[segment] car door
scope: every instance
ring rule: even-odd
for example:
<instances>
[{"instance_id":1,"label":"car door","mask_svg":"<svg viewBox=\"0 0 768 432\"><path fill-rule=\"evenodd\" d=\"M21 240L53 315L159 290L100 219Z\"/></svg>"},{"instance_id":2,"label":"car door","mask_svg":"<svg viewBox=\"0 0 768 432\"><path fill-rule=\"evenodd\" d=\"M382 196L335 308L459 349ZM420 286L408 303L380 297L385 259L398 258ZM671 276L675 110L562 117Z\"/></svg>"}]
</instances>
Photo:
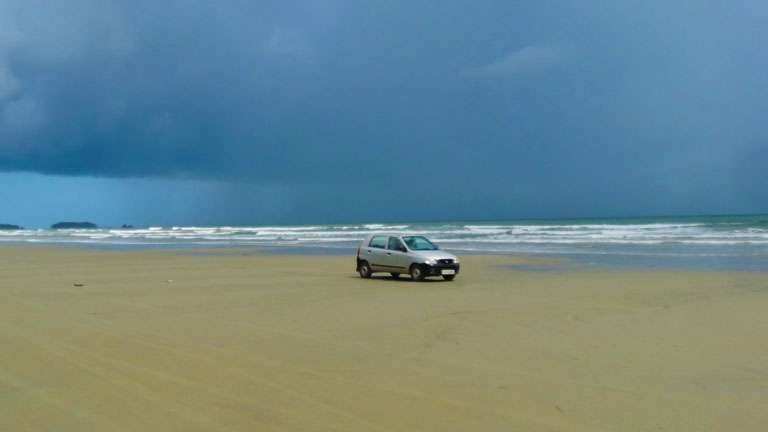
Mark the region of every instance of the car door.
<instances>
[{"instance_id":1,"label":"car door","mask_svg":"<svg viewBox=\"0 0 768 432\"><path fill-rule=\"evenodd\" d=\"M364 249L365 256L374 271L388 271L387 260L388 257L386 248L388 239L387 236L374 235L371 239L368 245Z\"/></svg>"},{"instance_id":2,"label":"car door","mask_svg":"<svg viewBox=\"0 0 768 432\"><path fill-rule=\"evenodd\" d=\"M409 262L409 258L406 252L402 252L405 248L401 240L397 237L391 236L388 241L386 264L388 265L392 272L399 272L403 273L408 272Z\"/></svg>"}]
</instances>

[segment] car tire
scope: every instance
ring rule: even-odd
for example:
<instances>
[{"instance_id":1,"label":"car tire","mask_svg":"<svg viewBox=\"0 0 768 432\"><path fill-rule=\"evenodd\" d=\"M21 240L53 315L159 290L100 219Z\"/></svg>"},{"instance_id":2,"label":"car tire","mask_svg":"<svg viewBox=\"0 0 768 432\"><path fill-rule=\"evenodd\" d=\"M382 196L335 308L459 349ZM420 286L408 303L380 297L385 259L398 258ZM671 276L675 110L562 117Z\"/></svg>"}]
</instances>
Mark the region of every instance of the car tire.
<instances>
[{"instance_id":1,"label":"car tire","mask_svg":"<svg viewBox=\"0 0 768 432\"><path fill-rule=\"evenodd\" d=\"M411 266L410 271L410 275L412 280L415 281L423 281L425 277L425 275L423 269L420 265L416 264L415 264Z\"/></svg>"},{"instance_id":2,"label":"car tire","mask_svg":"<svg viewBox=\"0 0 768 432\"><path fill-rule=\"evenodd\" d=\"M372 271L370 266L368 262L366 261L361 261L358 266L358 272L361 278L370 278L372 274Z\"/></svg>"},{"instance_id":3,"label":"car tire","mask_svg":"<svg viewBox=\"0 0 768 432\"><path fill-rule=\"evenodd\" d=\"M392 272L390 274L392 278L397 279L400 277L400 273L396 273Z\"/></svg>"},{"instance_id":4,"label":"car tire","mask_svg":"<svg viewBox=\"0 0 768 432\"><path fill-rule=\"evenodd\" d=\"M443 279L447 281L453 281L455 279L456 275L442 275Z\"/></svg>"}]
</instances>

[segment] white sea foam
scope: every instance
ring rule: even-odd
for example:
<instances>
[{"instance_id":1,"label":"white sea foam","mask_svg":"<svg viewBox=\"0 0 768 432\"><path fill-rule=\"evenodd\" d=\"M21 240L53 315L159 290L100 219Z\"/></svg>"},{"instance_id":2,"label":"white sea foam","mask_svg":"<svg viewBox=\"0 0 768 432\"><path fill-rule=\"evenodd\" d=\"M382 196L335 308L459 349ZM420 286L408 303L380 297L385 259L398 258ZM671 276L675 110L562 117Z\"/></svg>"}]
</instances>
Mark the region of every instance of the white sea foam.
<instances>
[{"instance_id":1,"label":"white sea foam","mask_svg":"<svg viewBox=\"0 0 768 432\"><path fill-rule=\"evenodd\" d=\"M337 226L319 225L297 226L221 226L217 227L191 226L152 227L127 229L119 228L88 230L53 230L29 229L14 231L0 231L0 242L60 243L147 246L167 245L234 246L283 246L337 248L353 248L366 235L373 232L397 232L407 235L426 235L449 249L482 253L578 253L601 254L676 254L703 255L710 254L762 256L768 254L768 226L724 223L658 223L589 223L585 224L553 223L531 224L517 223L469 224L453 223L427 224L349 224Z\"/></svg>"}]
</instances>

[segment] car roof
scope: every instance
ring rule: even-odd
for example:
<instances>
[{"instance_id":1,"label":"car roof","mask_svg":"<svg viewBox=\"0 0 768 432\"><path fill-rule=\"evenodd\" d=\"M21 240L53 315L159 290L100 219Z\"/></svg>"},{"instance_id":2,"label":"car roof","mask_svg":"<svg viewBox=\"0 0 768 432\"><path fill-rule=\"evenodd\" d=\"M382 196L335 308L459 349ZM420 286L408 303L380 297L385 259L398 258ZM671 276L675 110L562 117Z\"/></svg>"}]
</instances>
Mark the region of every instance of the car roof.
<instances>
[{"instance_id":1,"label":"car roof","mask_svg":"<svg viewBox=\"0 0 768 432\"><path fill-rule=\"evenodd\" d=\"M388 233L384 232L380 233L376 232L378 233L372 233L367 235L366 238L370 238L376 236L387 236L398 237L402 237L402 234L392 233Z\"/></svg>"}]
</instances>

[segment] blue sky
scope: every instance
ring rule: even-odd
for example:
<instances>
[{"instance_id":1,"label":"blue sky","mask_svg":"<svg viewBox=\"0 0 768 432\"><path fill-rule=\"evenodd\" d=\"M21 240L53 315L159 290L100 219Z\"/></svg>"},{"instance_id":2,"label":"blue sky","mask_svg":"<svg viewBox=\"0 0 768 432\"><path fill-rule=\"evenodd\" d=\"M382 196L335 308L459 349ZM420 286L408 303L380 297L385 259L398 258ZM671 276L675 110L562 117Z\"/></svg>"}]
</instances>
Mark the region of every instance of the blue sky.
<instances>
[{"instance_id":1,"label":"blue sky","mask_svg":"<svg viewBox=\"0 0 768 432\"><path fill-rule=\"evenodd\" d=\"M91 220L101 224L217 224L345 222L367 220L445 219L768 212L768 130L763 125L768 102L768 6L758 1L600 2L419 1L405 2L299 1L185 1L149 2L0 0L0 221L41 227L63 219Z\"/></svg>"}]
</instances>

